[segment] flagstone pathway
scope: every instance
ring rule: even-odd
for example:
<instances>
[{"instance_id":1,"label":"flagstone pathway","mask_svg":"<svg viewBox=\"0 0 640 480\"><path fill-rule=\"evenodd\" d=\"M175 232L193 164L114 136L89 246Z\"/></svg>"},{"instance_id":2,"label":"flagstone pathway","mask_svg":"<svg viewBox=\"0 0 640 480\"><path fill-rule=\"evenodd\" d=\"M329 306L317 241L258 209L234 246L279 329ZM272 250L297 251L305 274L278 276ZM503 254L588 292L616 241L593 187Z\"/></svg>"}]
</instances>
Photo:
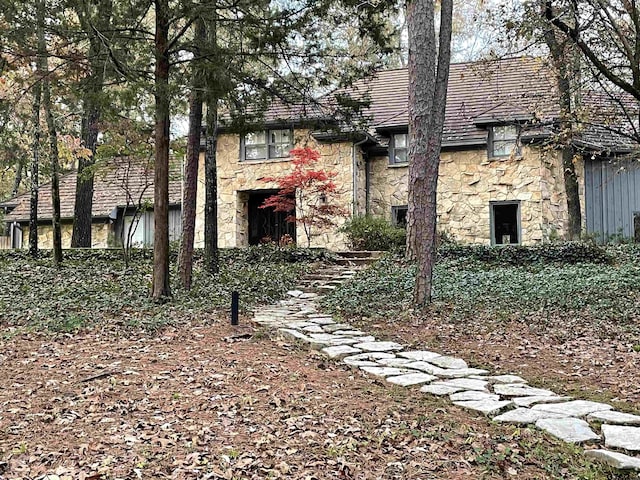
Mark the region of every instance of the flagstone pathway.
<instances>
[{"instance_id":1,"label":"flagstone pathway","mask_svg":"<svg viewBox=\"0 0 640 480\"><path fill-rule=\"evenodd\" d=\"M283 336L306 343L332 358L376 376L382 377L391 384L416 388L425 394L447 396L454 405L482 413L496 422L524 425L533 425L566 442L590 446L585 451L585 455L619 469L629 469L640 471L640 416L616 411L608 404L577 399L559 395L552 391L529 386L524 378L514 375L492 375L486 370L469 367L463 359L428 351L407 350L403 345L394 342L382 341L348 324L335 321L332 317L319 311L317 302L324 293L351 279L356 272L347 266L330 266L308 277L300 289L289 291L286 299L273 306L263 307L254 312L254 321L277 331Z\"/></svg>"}]
</instances>

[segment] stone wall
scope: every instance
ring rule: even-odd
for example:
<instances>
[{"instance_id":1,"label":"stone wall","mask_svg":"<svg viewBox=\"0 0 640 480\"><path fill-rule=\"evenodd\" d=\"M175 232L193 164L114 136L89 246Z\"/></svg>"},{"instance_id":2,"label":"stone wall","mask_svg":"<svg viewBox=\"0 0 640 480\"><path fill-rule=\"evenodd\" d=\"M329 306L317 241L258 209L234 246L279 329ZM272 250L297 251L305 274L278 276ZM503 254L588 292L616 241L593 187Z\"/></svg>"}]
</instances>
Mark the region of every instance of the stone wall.
<instances>
[{"instance_id":1,"label":"stone wall","mask_svg":"<svg viewBox=\"0 0 640 480\"><path fill-rule=\"evenodd\" d=\"M466 151L450 151L442 152L438 188L438 229L465 243L490 244L490 202L519 200L521 209L521 232L523 245L565 236L567 215L560 156L555 152L541 153L538 149L525 147L521 156L507 159L488 159L486 148ZM391 206L406 206L408 198L408 166L389 165L387 157L372 158L371 173L371 213L391 219Z\"/></svg>"},{"instance_id":2,"label":"stone wall","mask_svg":"<svg viewBox=\"0 0 640 480\"><path fill-rule=\"evenodd\" d=\"M240 137L234 134L221 134L218 139L217 149L218 195L218 239L220 247L243 247L248 245L248 195L250 191L274 189L278 186L274 183L262 181L266 177L277 177L288 174L292 168L289 159L253 161L240 161ZM320 144L313 139L308 130L295 130L295 147L310 147L321 152L320 168L336 172L337 176L334 180L338 187L339 193L336 201L350 216L354 206L352 144L348 142L328 144ZM200 158L195 237L196 247L202 247L204 243L204 153ZM311 245L337 250L346 248L346 238L335 230L338 228L329 228L312 235ZM298 224L296 230L297 244L307 246L307 238L302 227ZM364 163L360 158L359 167L362 171L362 182L364 182ZM337 218L337 223L342 224L347 218Z\"/></svg>"},{"instance_id":3,"label":"stone wall","mask_svg":"<svg viewBox=\"0 0 640 480\"><path fill-rule=\"evenodd\" d=\"M109 244L110 236L113 227L107 222L96 222L92 224L92 248L108 248L114 246ZM38 248L45 249L53 249L53 227L50 225L38 225ZM61 224L62 246L65 249L71 248L71 241L73 224L70 222L64 222ZM28 224L22 224L23 237L22 248L29 248L29 231Z\"/></svg>"}]
</instances>

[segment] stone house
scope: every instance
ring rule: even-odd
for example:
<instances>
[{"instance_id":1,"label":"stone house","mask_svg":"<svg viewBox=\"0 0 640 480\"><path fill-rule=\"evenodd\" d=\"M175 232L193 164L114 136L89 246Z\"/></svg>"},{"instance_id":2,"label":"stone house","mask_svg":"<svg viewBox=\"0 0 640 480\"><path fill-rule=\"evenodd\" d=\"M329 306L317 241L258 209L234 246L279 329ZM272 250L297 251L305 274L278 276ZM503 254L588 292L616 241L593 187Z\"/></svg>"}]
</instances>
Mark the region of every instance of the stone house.
<instances>
[{"instance_id":1,"label":"stone house","mask_svg":"<svg viewBox=\"0 0 640 480\"><path fill-rule=\"evenodd\" d=\"M130 246L152 246L154 227L152 206L154 193L152 164L131 161L127 159L117 159L100 169L95 173L92 212L92 248L102 248L121 247L126 240ZM6 212L4 217L10 241L8 247L15 248L28 247L29 233L30 193L26 192L0 204L0 208ZM60 177L61 226L63 248L69 248L71 244L77 176L75 171ZM38 248L48 249L53 247L51 183L40 185L38 197ZM182 185L177 164L172 170L169 186L169 214L170 240L179 240L181 232L181 211Z\"/></svg>"},{"instance_id":2,"label":"stone house","mask_svg":"<svg viewBox=\"0 0 640 480\"><path fill-rule=\"evenodd\" d=\"M567 207L560 154L551 141L558 122L558 106L554 78L541 59L523 58L456 64L451 66L438 188L438 229L461 242L485 244L529 244L563 237L567 229ZM321 108L275 106L266 111L263 124L242 136L221 124L217 146L219 239L220 247L241 247L260 242L264 238L278 239L285 234L293 235L299 244L307 244L302 229L286 223L282 214L259 208L265 198L276 191L276 185L262 179L287 174L291 169L289 150L294 147L310 147L320 151L322 158L320 168L335 172L340 192L338 203L352 215L379 215L400 226L406 221L408 190L408 148L407 69L379 71L371 78L358 82L347 91L352 97L366 100L361 126L329 121ZM640 195L633 197L627 192L640 185L640 172L631 162L622 178L615 157L630 152L630 145L608 131L585 123L576 142L582 155L576 158L584 229L604 237L619 230L631 237L640 227ZM311 239L311 245L340 249L347 247L345 237L332 227ZM203 244L204 177L203 156L201 157L196 244ZM625 185L626 201L606 202L613 188L612 176Z\"/></svg>"}]
</instances>

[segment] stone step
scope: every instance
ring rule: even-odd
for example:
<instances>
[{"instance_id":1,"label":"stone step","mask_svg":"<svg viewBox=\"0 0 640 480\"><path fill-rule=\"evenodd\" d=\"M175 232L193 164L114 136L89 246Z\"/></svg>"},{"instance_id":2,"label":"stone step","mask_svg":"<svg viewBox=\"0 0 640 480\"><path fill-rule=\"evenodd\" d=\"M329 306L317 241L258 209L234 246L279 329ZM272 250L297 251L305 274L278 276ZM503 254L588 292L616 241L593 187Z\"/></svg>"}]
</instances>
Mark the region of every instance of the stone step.
<instances>
[{"instance_id":1,"label":"stone step","mask_svg":"<svg viewBox=\"0 0 640 480\"><path fill-rule=\"evenodd\" d=\"M336 253L339 257L346 258L371 258L376 259L381 257L383 253L382 251L366 251L341 251Z\"/></svg>"},{"instance_id":2,"label":"stone step","mask_svg":"<svg viewBox=\"0 0 640 480\"><path fill-rule=\"evenodd\" d=\"M353 266L361 266L368 265L376 261L376 258L368 257L356 257L350 258L344 257L340 257L335 260L335 262L340 265Z\"/></svg>"}]
</instances>

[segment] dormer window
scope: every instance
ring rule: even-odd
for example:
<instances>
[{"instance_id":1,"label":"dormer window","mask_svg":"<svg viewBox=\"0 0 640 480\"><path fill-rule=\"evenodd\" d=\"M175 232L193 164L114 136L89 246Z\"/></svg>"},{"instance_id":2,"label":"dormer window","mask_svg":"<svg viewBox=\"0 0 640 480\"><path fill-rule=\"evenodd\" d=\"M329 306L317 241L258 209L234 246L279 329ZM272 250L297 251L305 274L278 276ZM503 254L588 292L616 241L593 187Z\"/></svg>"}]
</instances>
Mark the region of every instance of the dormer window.
<instances>
[{"instance_id":1,"label":"dormer window","mask_svg":"<svg viewBox=\"0 0 640 480\"><path fill-rule=\"evenodd\" d=\"M396 134L392 134L390 139L389 146L389 160L390 164L403 164L408 162L408 133L398 133Z\"/></svg>"},{"instance_id":2,"label":"dormer window","mask_svg":"<svg viewBox=\"0 0 640 480\"><path fill-rule=\"evenodd\" d=\"M519 156L520 152L519 138L520 130L519 125L498 125L491 127L489 134L489 153L490 157L508 157L514 154Z\"/></svg>"},{"instance_id":3,"label":"dormer window","mask_svg":"<svg viewBox=\"0 0 640 480\"><path fill-rule=\"evenodd\" d=\"M261 160L287 158L289 155L289 151L293 148L292 141L292 131L288 129L272 129L247 133L243 138L242 145L241 160Z\"/></svg>"}]
</instances>

